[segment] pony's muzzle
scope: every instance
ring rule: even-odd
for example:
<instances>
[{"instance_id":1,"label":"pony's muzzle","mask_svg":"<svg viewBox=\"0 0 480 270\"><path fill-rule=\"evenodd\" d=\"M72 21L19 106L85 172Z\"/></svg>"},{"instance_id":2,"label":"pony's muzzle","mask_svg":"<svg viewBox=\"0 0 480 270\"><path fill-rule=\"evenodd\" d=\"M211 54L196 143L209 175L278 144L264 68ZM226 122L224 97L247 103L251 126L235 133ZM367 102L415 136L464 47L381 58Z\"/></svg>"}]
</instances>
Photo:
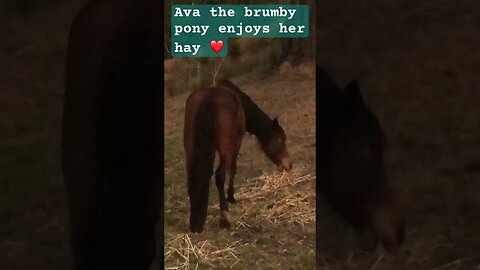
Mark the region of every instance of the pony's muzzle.
<instances>
[{"instance_id":1,"label":"pony's muzzle","mask_svg":"<svg viewBox=\"0 0 480 270\"><path fill-rule=\"evenodd\" d=\"M281 159L280 165L279 163L278 168L278 170L281 171L290 171L292 169L293 165L292 161L289 155L288 155Z\"/></svg>"}]
</instances>

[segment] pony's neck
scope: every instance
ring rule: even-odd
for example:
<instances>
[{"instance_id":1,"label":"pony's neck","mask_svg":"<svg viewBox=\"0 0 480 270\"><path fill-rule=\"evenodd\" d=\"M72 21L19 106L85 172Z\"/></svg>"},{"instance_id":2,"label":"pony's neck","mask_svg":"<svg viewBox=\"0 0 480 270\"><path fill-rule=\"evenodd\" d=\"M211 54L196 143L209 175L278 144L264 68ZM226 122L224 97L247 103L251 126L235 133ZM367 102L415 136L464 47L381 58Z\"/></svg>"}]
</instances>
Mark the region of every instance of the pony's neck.
<instances>
[{"instance_id":1,"label":"pony's neck","mask_svg":"<svg viewBox=\"0 0 480 270\"><path fill-rule=\"evenodd\" d=\"M217 85L225 87L230 90L235 92L240 97L245 114L246 122L246 130L250 133L255 135L259 141L262 146L267 142L270 131L272 124L272 120L253 102L249 96L242 91L234 84L227 80L220 80Z\"/></svg>"},{"instance_id":2,"label":"pony's neck","mask_svg":"<svg viewBox=\"0 0 480 270\"><path fill-rule=\"evenodd\" d=\"M272 121L265 112L262 111L247 95L242 93L242 101L246 117L246 130L250 133L255 135L261 143L265 142L267 139L272 125Z\"/></svg>"}]
</instances>

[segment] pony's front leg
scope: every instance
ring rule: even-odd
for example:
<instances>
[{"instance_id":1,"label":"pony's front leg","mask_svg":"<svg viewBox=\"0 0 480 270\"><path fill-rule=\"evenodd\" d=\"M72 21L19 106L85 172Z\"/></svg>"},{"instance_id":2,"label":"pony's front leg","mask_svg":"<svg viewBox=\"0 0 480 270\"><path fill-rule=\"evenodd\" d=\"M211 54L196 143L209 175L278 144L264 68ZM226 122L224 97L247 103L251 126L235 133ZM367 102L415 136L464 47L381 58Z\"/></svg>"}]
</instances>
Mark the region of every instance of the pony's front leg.
<instances>
[{"instance_id":1,"label":"pony's front leg","mask_svg":"<svg viewBox=\"0 0 480 270\"><path fill-rule=\"evenodd\" d=\"M221 162L215 173L215 177L217 189L218 189L219 197L220 209L221 215L220 219L219 224L221 228L230 228L230 223L229 221L227 211L228 213L228 203L225 196L224 186L226 175L226 169Z\"/></svg>"}]
</instances>

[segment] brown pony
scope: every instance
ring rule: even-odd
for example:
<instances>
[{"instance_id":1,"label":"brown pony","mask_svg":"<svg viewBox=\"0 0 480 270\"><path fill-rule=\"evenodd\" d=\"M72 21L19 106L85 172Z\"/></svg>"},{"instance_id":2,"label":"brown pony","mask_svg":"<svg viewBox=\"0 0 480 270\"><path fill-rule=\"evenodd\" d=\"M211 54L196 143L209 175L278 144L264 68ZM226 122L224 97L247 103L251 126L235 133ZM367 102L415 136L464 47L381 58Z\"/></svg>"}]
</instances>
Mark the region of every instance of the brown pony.
<instances>
[{"instance_id":1,"label":"brown pony","mask_svg":"<svg viewBox=\"0 0 480 270\"><path fill-rule=\"evenodd\" d=\"M221 216L220 227L230 228L230 223L227 216L228 202L234 203L234 179L237 169L237 158L245 131L255 135L263 151L271 161L277 165L279 170L291 170L292 163L286 147L286 136L276 117L272 120L244 93L230 81L222 80L214 87L194 91L188 98L186 104L184 135L184 145L186 156L187 181L191 212L190 219L190 231L199 233L202 231L206 220L208 204L209 181L213 173L213 167L216 150L219 154L220 161L215 173L215 179L219 195ZM229 172L228 198L225 197L224 185L227 171Z\"/></svg>"}]
</instances>

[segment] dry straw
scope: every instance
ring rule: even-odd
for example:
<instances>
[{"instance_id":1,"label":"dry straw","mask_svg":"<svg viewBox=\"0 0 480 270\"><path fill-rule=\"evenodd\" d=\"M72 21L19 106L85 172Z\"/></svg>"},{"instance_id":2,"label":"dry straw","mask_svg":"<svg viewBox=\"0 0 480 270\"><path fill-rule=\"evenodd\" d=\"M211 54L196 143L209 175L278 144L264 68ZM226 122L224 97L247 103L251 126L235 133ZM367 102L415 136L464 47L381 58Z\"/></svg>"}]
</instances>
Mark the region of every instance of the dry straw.
<instances>
[{"instance_id":1,"label":"dry straw","mask_svg":"<svg viewBox=\"0 0 480 270\"><path fill-rule=\"evenodd\" d=\"M251 230L261 227L266 221L275 226L281 223L288 224L298 224L303 225L315 223L315 174L305 173L299 168L288 173L275 173L271 174L265 173L259 177L246 180L245 184L239 185L236 197L240 202L234 206L239 208L240 216L231 213L230 217L235 225L232 233L230 244L222 246L216 244L214 239L201 241L194 243L188 234L169 234L165 247L165 257L166 269L173 270L216 268L232 268L241 261L242 250L251 244L236 240L234 234L242 230ZM218 208L218 204L213 207Z\"/></svg>"},{"instance_id":2,"label":"dry straw","mask_svg":"<svg viewBox=\"0 0 480 270\"><path fill-rule=\"evenodd\" d=\"M246 205L245 214L239 219L239 223L245 223L241 220L246 216L253 215L260 219L265 220L273 224L281 222L285 222L289 224L295 223L303 225L310 223L315 222L315 188L314 186L315 174L304 174L299 171L295 171L290 173L277 173L271 174L265 173L260 177L250 180L248 184L240 188L236 196L242 200L247 200L252 203Z\"/></svg>"},{"instance_id":3,"label":"dry straw","mask_svg":"<svg viewBox=\"0 0 480 270\"><path fill-rule=\"evenodd\" d=\"M180 234L168 239L167 239L165 251L165 259L166 265L165 269L170 270L175 270L198 269L200 264L207 265L213 268L221 266L224 267L232 267L240 261L236 253L235 248L239 245L239 240L225 247L218 247L213 245L211 241L205 240L194 244L188 234ZM168 264L174 264L171 266Z\"/></svg>"}]
</instances>

